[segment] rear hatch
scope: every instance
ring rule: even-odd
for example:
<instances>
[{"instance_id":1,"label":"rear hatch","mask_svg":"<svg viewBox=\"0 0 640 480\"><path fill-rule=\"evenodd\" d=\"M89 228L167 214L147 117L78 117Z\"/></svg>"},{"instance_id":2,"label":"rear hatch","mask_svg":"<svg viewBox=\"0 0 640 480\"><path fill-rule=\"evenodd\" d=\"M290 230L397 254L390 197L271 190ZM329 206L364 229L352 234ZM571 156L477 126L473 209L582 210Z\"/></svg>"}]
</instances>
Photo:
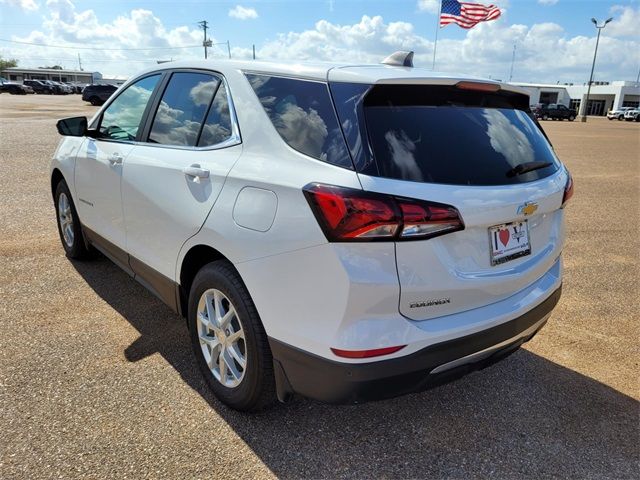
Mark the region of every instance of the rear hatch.
<instances>
[{"instance_id":1,"label":"rear hatch","mask_svg":"<svg viewBox=\"0 0 640 480\"><path fill-rule=\"evenodd\" d=\"M472 309L505 299L539 279L558 261L564 239L562 203L568 176L529 110L529 100L526 95L502 89L497 84L472 81L452 81L450 85L408 84L357 85L344 83L331 85L337 109L363 188L369 191L451 205L457 209L464 224L464 229L425 240L396 241L396 256L401 292L399 307L401 313L410 319L422 320ZM358 128L351 126L357 120Z\"/></svg>"}]
</instances>

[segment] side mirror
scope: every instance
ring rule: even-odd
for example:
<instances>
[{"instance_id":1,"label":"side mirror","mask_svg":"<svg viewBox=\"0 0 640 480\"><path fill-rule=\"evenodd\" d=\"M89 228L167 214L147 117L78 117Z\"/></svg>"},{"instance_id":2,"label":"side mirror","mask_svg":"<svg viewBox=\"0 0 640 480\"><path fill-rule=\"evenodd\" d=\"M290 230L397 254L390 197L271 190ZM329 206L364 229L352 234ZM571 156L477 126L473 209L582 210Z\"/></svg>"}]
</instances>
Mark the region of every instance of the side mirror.
<instances>
[{"instance_id":1,"label":"side mirror","mask_svg":"<svg viewBox=\"0 0 640 480\"><path fill-rule=\"evenodd\" d=\"M75 136L79 137L84 136L87 134L88 127L87 118L83 116L84 117L72 117L59 120L56 125L58 131L60 135L67 136Z\"/></svg>"}]
</instances>

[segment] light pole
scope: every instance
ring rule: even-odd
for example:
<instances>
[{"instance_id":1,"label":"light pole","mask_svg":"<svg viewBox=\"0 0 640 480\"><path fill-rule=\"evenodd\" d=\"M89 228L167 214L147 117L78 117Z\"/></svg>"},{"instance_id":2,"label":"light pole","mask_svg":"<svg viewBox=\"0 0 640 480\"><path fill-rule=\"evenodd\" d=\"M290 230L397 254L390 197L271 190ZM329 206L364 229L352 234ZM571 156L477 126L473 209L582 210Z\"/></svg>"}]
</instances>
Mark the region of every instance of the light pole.
<instances>
[{"instance_id":1,"label":"light pole","mask_svg":"<svg viewBox=\"0 0 640 480\"><path fill-rule=\"evenodd\" d=\"M593 80L593 76L594 72L597 53L601 31L607 24L613 20L613 18L608 19L600 26L595 18L590 19L598 31L592 66L587 92L586 99L583 103L581 101L580 111L581 109L581 121L586 123L587 119L587 110L591 87Z\"/></svg>"}]
</instances>

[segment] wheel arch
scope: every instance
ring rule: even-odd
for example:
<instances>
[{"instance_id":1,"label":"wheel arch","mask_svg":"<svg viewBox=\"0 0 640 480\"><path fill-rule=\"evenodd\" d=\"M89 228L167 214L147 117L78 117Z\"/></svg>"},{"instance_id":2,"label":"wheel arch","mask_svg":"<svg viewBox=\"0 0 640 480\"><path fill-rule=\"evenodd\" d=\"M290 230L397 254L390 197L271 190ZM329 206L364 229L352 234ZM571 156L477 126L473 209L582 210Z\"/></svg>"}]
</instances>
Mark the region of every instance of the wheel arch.
<instances>
[{"instance_id":1,"label":"wheel arch","mask_svg":"<svg viewBox=\"0 0 640 480\"><path fill-rule=\"evenodd\" d=\"M57 186L61 181L65 180L64 176L60 170L60 169L56 167L52 170L51 177L51 191L52 197L54 197Z\"/></svg>"},{"instance_id":2,"label":"wheel arch","mask_svg":"<svg viewBox=\"0 0 640 480\"><path fill-rule=\"evenodd\" d=\"M202 244L198 244L189 248L182 260L178 274L179 291L178 300L181 315L186 318L188 313L188 299L191 286L195 277L200 269L207 264L219 260L227 260L231 264L228 258L219 251L208 245Z\"/></svg>"}]
</instances>

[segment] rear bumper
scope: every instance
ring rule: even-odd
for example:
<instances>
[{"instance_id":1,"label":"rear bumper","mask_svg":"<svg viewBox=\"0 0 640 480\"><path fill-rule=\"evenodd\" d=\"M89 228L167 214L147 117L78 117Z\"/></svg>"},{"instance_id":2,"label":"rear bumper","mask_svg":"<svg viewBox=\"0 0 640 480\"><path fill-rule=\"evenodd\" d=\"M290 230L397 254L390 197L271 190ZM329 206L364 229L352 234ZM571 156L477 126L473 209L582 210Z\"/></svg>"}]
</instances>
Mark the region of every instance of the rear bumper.
<instances>
[{"instance_id":1,"label":"rear bumper","mask_svg":"<svg viewBox=\"0 0 640 480\"><path fill-rule=\"evenodd\" d=\"M406 356L383 361L353 364L333 361L301 350L271 338L270 345L273 354L278 396L282 402L295 393L327 403L357 403L388 398L420 391L455 379L471 371L484 368L507 356L533 337L542 327L561 296L561 286L540 304L517 318L479 332L432 345Z\"/></svg>"}]
</instances>

